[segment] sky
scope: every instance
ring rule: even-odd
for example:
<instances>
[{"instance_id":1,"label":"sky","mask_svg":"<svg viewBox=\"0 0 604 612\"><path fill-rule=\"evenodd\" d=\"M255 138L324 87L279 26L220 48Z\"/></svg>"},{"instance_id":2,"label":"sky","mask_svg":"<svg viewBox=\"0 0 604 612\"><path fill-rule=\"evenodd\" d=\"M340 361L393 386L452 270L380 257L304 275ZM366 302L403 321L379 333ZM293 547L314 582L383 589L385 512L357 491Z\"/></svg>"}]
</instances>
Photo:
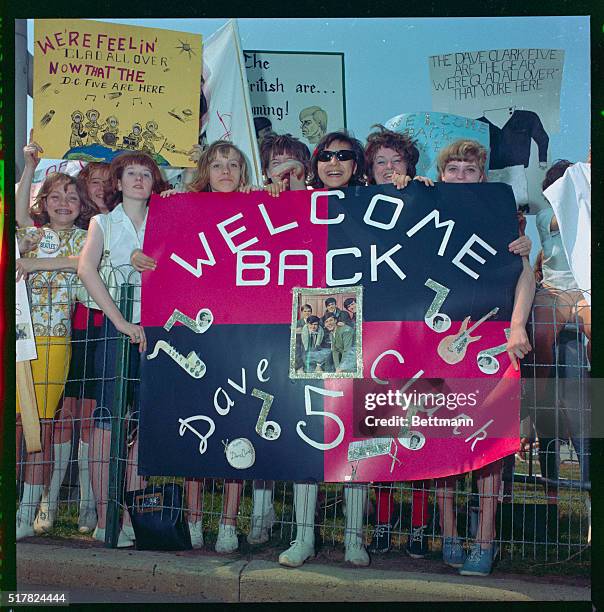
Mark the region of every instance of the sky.
<instances>
[{"instance_id":1,"label":"sky","mask_svg":"<svg viewBox=\"0 0 604 612\"><path fill-rule=\"evenodd\" d=\"M550 159L565 158L576 161L585 159L589 148L590 128L590 69L589 16L566 16L562 17L422 18L270 19L238 19L243 49L282 51L344 52L347 126L357 138L364 140L374 123L383 123L393 116L406 112L429 111L432 107L428 60L431 55L488 49L519 48L539 48L564 49L565 55L560 103L560 133L550 134ZM102 19L106 21L196 33L207 37L226 23L227 19ZM33 50L33 20L28 20L28 47ZM31 124L31 100L28 100L28 125Z\"/></svg>"},{"instance_id":2,"label":"sky","mask_svg":"<svg viewBox=\"0 0 604 612\"><path fill-rule=\"evenodd\" d=\"M565 157L574 160L584 160L589 146L590 122L590 72L589 17L560 17L426 18L352 19L238 19L243 49L286 51L320 51L343 52L345 59L345 81L348 128L362 141L369 132L372 125L404 112L431 110L432 106L428 65L428 56L461 51L521 47L552 48L565 50L565 58L561 96L561 133L551 135L552 158ZM102 19L106 21L196 33L208 36L226 23L227 19ZM28 20L28 46L33 51L33 20Z\"/></svg>"}]
</instances>

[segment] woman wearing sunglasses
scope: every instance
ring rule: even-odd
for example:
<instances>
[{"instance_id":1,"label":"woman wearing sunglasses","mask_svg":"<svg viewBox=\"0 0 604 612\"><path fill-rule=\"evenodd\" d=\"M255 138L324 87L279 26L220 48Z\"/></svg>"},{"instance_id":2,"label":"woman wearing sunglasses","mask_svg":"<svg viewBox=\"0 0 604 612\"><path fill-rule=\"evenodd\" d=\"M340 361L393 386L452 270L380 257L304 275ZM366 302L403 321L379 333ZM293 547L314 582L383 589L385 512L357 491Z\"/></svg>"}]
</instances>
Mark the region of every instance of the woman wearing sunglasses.
<instances>
[{"instance_id":1,"label":"woman wearing sunglasses","mask_svg":"<svg viewBox=\"0 0 604 612\"><path fill-rule=\"evenodd\" d=\"M365 165L363 148L360 142L344 131L328 133L319 143L311 160L312 179L310 184L315 188L339 189L354 186L365 185L364 176ZM318 483L294 483L294 506L296 521L296 538L290 547L279 556L279 564L291 567L299 567L307 559L314 556L315 549L314 526L318 487ZM346 506L345 547L345 561L358 566L369 566L369 557L363 544L363 521L367 496L367 486L352 486L348 485L343 488Z\"/></svg>"},{"instance_id":2,"label":"woman wearing sunglasses","mask_svg":"<svg viewBox=\"0 0 604 612\"><path fill-rule=\"evenodd\" d=\"M363 147L361 142L342 131L326 134L316 148L311 160L311 167L312 175L311 186L315 188L325 188L334 189L352 186L366 185L364 178L365 164Z\"/></svg>"}]
</instances>

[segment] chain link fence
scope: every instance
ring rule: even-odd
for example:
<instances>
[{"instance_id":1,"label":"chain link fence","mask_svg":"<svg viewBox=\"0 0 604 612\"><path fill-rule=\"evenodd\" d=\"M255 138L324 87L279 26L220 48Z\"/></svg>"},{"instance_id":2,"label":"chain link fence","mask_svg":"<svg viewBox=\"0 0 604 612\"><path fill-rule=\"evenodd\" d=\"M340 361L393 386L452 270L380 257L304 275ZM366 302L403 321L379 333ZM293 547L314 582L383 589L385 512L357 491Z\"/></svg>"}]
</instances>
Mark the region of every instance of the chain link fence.
<instances>
[{"instance_id":1,"label":"chain link fence","mask_svg":"<svg viewBox=\"0 0 604 612\"><path fill-rule=\"evenodd\" d=\"M565 564L589 572L590 505L589 444L591 409L587 384L590 376L587 308L579 292L559 292L542 300L538 291L529 326L531 343L535 349L523 363L524 385L521 428L522 446L518 453L505 459L501 489L497 492L496 551L502 565L532 561L547 565ZM106 515L105 544L119 546L121 514L125 514L125 492L145 485L132 468L136 445L137 415L131 411L139 381L132 373L129 341L115 332L111 336L91 311L83 328L73 333L71 341L72 360L64 396L53 420L47 422L45 445L52 445L53 453L36 456L38 475L27 465L24 443L18 427L17 476L21 506L36 515L34 531L69 538L92 533L98 520L91 481L96 479L106 494L102 510ZM420 536L431 555L437 556L443 544L434 481L366 485L368 500L363 522L363 538L375 548L384 521L389 522L390 548L396 554ZM296 534L293 482L245 482L241 487L241 501L236 518L238 534L248 534L253 527L253 498L264 490L264 503L272 501L274 512L266 548L285 549ZM183 487L182 507L190 523L202 521L206 548L214 545L221 516L233 511L225 493L230 485L219 479L194 480L151 478L147 484L177 483ZM314 523L316 539L323 547L340 547L344 540L344 485L320 484ZM476 536L479 512L478 486L470 474L458 478L453 492L458 534L467 540ZM95 387L111 378L114 409L100 435L93 423ZM49 369L36 379L36 393L40 396L50 387L64 384L65 379ZM133 296L141 294L134 285L123 285L119 303L124 314L131 312ZM33 478L46 485L40 503L27 498L24 484ZM53 276L46 275L49 287L40 287L42 276L30 278L29 291L46 291L52 303ZM113 362L101 378L95 378L92 361ZM39 345L39 351L54 342L50 339ZM105 457L103 466L95 458ZM94 444L106 445L100 451Z\"/></svg>"}]
</instances>

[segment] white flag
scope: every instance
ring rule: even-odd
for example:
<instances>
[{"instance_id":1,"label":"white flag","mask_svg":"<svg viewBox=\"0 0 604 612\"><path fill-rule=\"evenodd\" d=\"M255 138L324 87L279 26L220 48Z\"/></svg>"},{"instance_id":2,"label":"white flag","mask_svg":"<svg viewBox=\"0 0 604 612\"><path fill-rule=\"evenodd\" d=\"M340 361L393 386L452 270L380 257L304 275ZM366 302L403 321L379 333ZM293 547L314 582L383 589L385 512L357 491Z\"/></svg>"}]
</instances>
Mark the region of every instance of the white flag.
<instances>
[{"instance_id":1,"label":"white flag","mask_svg":"<svg viewBox=\"0 0 604 612\"><path fill-rule=\"evenodd\" d=\"M591 306L591 168L589 164L580 162L569 167L563 176L546 189L544 194L552 206L558 222L562 243L572 272L579 287L583 291L587 303Z\"/></svg>"},{"instance_id":2,"label":"white flag","mask_svg":"<svg viewBox=\"0 0 604 612\"><path fill-rule=\"evenodd\" d=\"M205 136L204 140L209 144L217 140L227 140L233 142L244 154L248 163L251 183L262 185L262 173L259 152L253 122L247 77L236 19L230 21L203 42L203 91L208 110L202 117L202 132Z\"/></svg>"}]
</instances>

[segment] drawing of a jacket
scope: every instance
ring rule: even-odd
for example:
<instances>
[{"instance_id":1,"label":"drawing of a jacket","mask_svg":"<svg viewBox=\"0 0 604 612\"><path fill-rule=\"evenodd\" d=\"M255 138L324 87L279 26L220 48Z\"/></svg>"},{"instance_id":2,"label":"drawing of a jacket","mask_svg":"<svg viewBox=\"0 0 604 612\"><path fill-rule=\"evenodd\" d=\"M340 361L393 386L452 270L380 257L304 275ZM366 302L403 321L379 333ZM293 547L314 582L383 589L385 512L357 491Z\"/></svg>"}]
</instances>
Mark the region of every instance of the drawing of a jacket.
<instances>
[{"instance_id":1,"label":"drawing of a jacket","mask_svg":"<svg viewBox=\"0 0 604 612\"><path fill-rule=\"evenodd\" d=\"M529 163L531 138L535 141L538 147L539 162L547 162L547 154L549 138L538 115L534 111L516 110L504 126L500 128L489 121L484 115L477 119L489 125L490 139L490 169L501 169L511 166L522 165L526 168Z\"/></svg>"}]
</instances>

